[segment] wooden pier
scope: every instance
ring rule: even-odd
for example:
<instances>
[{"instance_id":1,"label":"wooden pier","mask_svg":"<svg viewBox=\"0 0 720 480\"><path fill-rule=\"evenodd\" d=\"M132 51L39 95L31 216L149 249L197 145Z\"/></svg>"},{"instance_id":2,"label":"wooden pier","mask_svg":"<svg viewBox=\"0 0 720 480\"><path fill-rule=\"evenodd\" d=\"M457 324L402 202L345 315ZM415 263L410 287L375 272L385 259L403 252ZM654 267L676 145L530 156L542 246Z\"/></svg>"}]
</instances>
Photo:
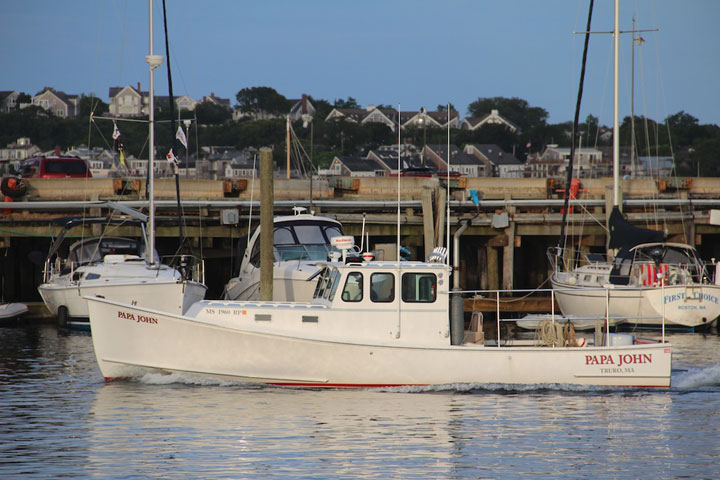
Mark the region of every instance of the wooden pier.
<instances>
[{"instance_id":1,"label":"wooden pier","mask_svg":"<svg viewBox=\"0 0 720 480\"><path fill-rule=\"evenodd\" d=\"M547 280L550 267L544 252L559 241L563 205L561 185L547 179L462 178L450 180L450 243L462 220L469 226L459 239L461 289L466 290L537 288ZM30 179L27 197L4 203L0 215L0 241L5 301L39 302L36 286L42 281L42 267L27 260L31 252L47 253L51 237L61 228L52 222L60 217L108 214L108 201L136 208L146 207L144 179L94 178L89 179ZM185 232L195 254L205 259L210 298L219 298L238 258L237 248L241 238L259 223L260 181L248 179L218 181L182 179L180 188ZM304 207L342 222L345 233L360 238L364 221L372 249L382 252L384 260L394 260L398 216L397 201L397 178L330 177L312 182L313 203L309 202L310 180L274 179L274 215L290 215L294 206ZM703 259L720 259L720 227L712 212L720 209L720 178L691 178L669 181L639 179L622 181L624 211L633 224L665 230L669 240L696 245ZM440 178L401 178L400 212L401 242L411 250L413 259L423 259L436 246L446 246L447 180ZM607 241L605 222L611 200L611 178L583 181L580 198L571 203L573 210L568 216L568 232L575 247L588 251L603 251ZM157 241L161 255L177 249L178 221L174 182L171 178L156 181ZM503 303L503 310L522 312L549 311L549 299ZM481 200L476 205L470 192L476 192ZM138 235L133 230L121 234Z\"/></svg>"}]
</instances>

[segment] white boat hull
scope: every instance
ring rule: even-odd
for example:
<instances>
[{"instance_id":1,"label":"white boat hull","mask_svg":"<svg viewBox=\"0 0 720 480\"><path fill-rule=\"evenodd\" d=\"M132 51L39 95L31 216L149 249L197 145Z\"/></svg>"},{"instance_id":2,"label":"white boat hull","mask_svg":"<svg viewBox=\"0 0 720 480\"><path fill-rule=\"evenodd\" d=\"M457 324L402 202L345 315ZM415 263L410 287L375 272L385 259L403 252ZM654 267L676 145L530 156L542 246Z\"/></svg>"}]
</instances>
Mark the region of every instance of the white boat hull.
<instances>
[{"instance_id":1,"label":"white boat hull","mask_svg":"<svg viewBox=\"0 0 720 480\"><path fill-rule=\"evenodd\" d=\"M317 273L320 269L315 262L306 262L276 262L274 269L273 282L273 301L284 302L309 302L312 298L317 281L307 281L312 276ZM230 300L243 301L252 301L260 299L260 270L256 268L254 272L246 274L242 277L236 277L231 279L226 286L226 298Z\"/></svg>"},{"instance_id":2,"label":"white boat hull","mask_svg":"<svg viewBox=\"0 0 720 480\"><path fill-rule=\"evenodd\" d=\"M701 285L672 285L661 287L625 287L616 285L606 289L598 288L588 288L560 282L553 276L551 280L557 301L564 315L605 318L606 312L611 317L625 318L629 323L650 326L661 326L664 315L666 325L674 325L692 328L710 324L720 313L720 285L705 284Z\"/></svg>"},{"instance_id":3,"label":"white boat hull","mask_svg":"<svg viewBox=\"0 0 720 480\"><path fill-rule=\"evenodd\" d=\"M88 282L75 286L44 284L38 287L39 292L49 310L54 314L58 314L59 308L64 305L67 309L67 317L68 326L79 327L88 327L89 318L88 303L84 296L102 297L110 299L118 299L131 304L147 306L169 312L180 314L184 312L194 303L203 299L207 288L202 284L195 282L168 281L144 281L105 283L94 283Z\"/></svg>"},{"instance_id":4,"label":"white boat hull","mask_svg":"<svg viewBox=\"0 0 720 480\"><path fill-rule=\"evenodd\" d=\"M25 314L28 310L27 304L19 303L8 303L6 304L0 304L0 321L8 321L13 320Z\"/></svg>"},{"instance_id":5,"label":"white boat hull","mask_svg":"<svg viewBox=\"0 0 720 480\"><path fill-rule=\"evenodd\" d=\"M331 310L308 305L272 305L262 308L256 305L226 302L216 309L211 302L201 302L205 312L214 314L193 317L170 314L102 299L88 298L93 340L98 363L105 379L135 377L149 372L188 373L246 382L295 386L330 387L365 387L415 385L476 384L557 384L650 387L668 387L670 383L671 347L667 344L572 348L525 347L488 347L468 344L459 346L415 342L402 336L388 335L387 341L375 342L344 339L342 333L357 327L358 322L374 322L369 313L341 316ZM273 322L259 321L255 314L273 312ZM447 337L441 331L436 338Z\"/></svg>"}]
</instances>

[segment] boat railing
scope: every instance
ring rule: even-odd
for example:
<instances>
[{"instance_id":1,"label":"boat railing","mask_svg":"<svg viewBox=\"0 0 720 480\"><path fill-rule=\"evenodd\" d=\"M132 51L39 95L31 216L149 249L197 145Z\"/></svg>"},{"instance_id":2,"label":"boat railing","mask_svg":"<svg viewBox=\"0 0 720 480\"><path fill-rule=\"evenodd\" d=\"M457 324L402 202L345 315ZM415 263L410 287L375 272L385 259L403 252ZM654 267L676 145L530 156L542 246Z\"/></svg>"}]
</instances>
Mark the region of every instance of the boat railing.
<instances>
[{"instance_id":1,"label":"boat railing","mask_svg":"<svg viewBox=\"0 0 720 480\"><path fill-rule=\"evenodd\" d=\"M608 258L606 254L588 252L569 248L557 247L550 247L547 251L547 257L554 271L559 272L567 272L571 271L578 266L587 265L604 264L608 263Z\"/></svg>"},{"instance_id":2,"label":"boat railing","mask_svg":"<svg viewBox=\"0 0 720 480\"><path fill-rule=\"evenodd\" d=\"M665 342L665 327L666 321L663 308L663 315L651 316L616 316L610 314L610 300L611 292L615 289L611 286L582 289L588 293L594 292L603 295L605 307L602 312L589 312L588 315L567 317L563 315L559 308L557 297L565 293L577 293L577 289L571 288L525 289L501 289L452 291L452 293L461 295L464 300L465 310L473 312L471 318L482 317L482 312L494 314L496 319L496 336L494 340L488 339L497 346L513 344L513 340L509 338L502 339L503 323L516 322L523 319L507 316L512 313L534 311L556 330L569 323L585 321L591 321L595 323L597 336L598 327L597 322L601 323L603 339L601 344L607 346L608 337L611 327L622 322L632 323L641 320L660 320L661 328L662 342ZM631 287L622 290L642 290L642 287ZM526 304L516 308L513 304Z\"/></svg>"},{"instance_id":3,"label":"boat railing","mask_svg":"<svg viewBox=\"0 0 720 480\"><path fill-rule=\"evenodd\" d=\"M180 274L183 281L195 281L203 284L205 283L204 270L204 261L192 255L170 255L161 257L161 263L177 270Z\"/></svg>"}]
</instances>

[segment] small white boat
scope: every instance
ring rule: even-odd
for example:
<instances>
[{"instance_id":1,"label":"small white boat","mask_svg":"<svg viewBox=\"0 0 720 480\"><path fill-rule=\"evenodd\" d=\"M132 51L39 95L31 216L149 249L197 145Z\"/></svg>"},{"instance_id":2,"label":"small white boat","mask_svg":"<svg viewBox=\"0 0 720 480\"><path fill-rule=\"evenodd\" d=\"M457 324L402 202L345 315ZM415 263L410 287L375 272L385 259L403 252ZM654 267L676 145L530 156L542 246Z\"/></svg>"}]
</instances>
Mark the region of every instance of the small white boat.
<instances>
[{"instance_id":1,"label":"small white boat","mask_svg":"<svg viewBox=\"0 0 720 480\"><path fill-rule=\"evenodd\" d=\"M10 322L15 320L19 318L23 315L29 310L26 304L20 303L4 303L0 305L0 324Z\"/></svg>"},{"instance_id":2,"label":"small white boat","mask_svg":"<svg viewBox=\"0 0 720 480\"><path fill-rule=\"evenodd\" d=\"M587 317L574 317L561 315L543 314L529 314L516 320L517 327L527 330L535 330L544 322L551 321L563 326L570 323L576 331L587 331L594 330L598 328L611 328L626 322L625 318L597 316Z\"/></svg>"},{"instance_id":3,"label":"small white boat","mask_svg":"<svg viewBox=\"0 0 720 480\"><path fill-rule=\"evenodd\" d=\"M512 342L483 342L482 336L464 332L462 298L451 311L450 267L440 262L333 262L325 265L310 303L198 301L184 315L136 306L122 301L88 297L92 336L98 364L106 380L141 376L146 373L186 373L245 382L304 387L362 387L464 384L556 384L645 387L670 387L671 347L668 343L608 345L583 346L510 346Z\"/></svg>"},{"instance_id":4,"label":"small white boat","mask_svg":"<svg viewBox=\"0 0 720 480\"><path fill-rule=\"evenodd\" d=\"M67 233L76 227L92 224L100 224L106 227L113 223L131 224L132 220L116 217L111 220L104 218L81 218L68 221L52 245L45 262L43 283L37 288L49 311L56 316L60 325L78 329L89 329L87 302L83 297L87 295L109 298L120 298L137 305L150 305L168 312L183 313L195 302L204 298L206 287L201 281L202 275L201 262L190 256L171 257L176 266L148 261L147 244L142 240L121 237L107 236L85 238L71 244L66 255L62 255ZM144 234L144 222L139 223ZM156 251L153 258L159 258Z\"/></svg>"},{"instance_id":5,"label":"small white boat","mask_svg":"<svg viewBox=\"0 0 720 480\"><path fill-rule=\"evenodd\" d=\"M316 281L308 281L315 279L320 268L317 263L325 263L332 248L330 243L333 237L343 236L341 223L331 218L302 213L300 209L296 209L296 215L276 217L274 221L273 249L274 259L273 286L273 301L311 301ZM243 254L238 276L231 278L226 285L224 298L230 300L259 300L260 270L260 228L258 227L250 237Z\"/></svg>"}]
</instances>

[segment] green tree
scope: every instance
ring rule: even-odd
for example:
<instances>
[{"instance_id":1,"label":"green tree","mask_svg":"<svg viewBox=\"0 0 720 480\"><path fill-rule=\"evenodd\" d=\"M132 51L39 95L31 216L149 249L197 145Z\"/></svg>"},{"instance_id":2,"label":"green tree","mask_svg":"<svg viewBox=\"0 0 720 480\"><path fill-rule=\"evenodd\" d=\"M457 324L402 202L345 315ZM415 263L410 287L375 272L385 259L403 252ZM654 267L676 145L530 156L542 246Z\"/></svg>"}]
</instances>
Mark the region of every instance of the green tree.
<instances>
[{"instance_id":1,"label":"green tree","mask_svg":"<svg viewBox=\"0 0 720 480\"><path fill-rule=\"evenodd\" d=\"M353 109L357 109L361 108L356 99L349 96L346 100L340 99L336 99L334 103L334 107L337 108Z\"/></svg>"},{"instance_id":2,"label":"green tree","mask_svg":"<svg viewBox=\"0 0 720 480\"><path fill-rule=\"evenodd\" d=\"M227 108L211 102L204 102L197 105L195 109L195 113L197 116L198 123L205 125L215 125L224 123L232 118L232 112Z\"/></svg>"},{"instance_id":3,"label":"green tree","mask_svg":"<svg viewBox=\"0 0 720 480\"><path fill-rule=\"evenodd\" d=\"M78 105L78 116L81 118L89 118L90 114L98 116L108 112L109 110L108 104L96 97L82 94Z\"/></svg>"},{"instance_id":4,"label":"green tree","mask_svg":"<svg viewBox=\"0 0 720 480\"><path fill-rule=\"evenodd\" d=\"M288 113L290 107L288 99L280 94L274 89L270 87L252 87L242 89L237 93L236 97L240 111L246 114L258 114L263 112L270 114L283 114Z\"/></svg>"},{"instance_id":5,"label":"green tree","mask_svg":"<svg viewBox=\"0 0 720 480\"><path fill-rule=\"evenodd\" d=\"M497 110L501 116L511 121L519 127L521 131L526 132L532 128L541 127L546 124L548 116L548 112L544 109L540 107L531 107L526 100L515 97L511 98L499 97L491 98L479 98L468 106L468 111L471 117L480 117L491 112L491 110Z\"/></svg>"}]
</instances>

